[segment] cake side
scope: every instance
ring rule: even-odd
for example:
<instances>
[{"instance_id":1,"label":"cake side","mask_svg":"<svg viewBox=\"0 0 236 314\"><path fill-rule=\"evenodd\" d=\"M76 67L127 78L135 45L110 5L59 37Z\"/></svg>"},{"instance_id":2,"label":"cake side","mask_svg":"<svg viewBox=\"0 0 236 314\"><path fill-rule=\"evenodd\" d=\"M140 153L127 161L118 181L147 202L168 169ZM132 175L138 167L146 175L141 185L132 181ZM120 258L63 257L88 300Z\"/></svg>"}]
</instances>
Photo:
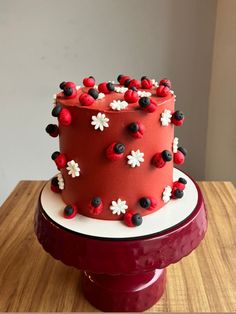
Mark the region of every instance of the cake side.
<instances>
[{"instance_id":1,"label":"cake side","mask_svg":"<svg viewBox=\"0 0 236 314\"><path fill-rule=\"evenodd\" d=\"M184 118L182 113L174 111L175 97L168 86L164 85L157 86L157 83L145 78L147 82L150 88L144 84L126 87L122 84L102 83L104 88L87 86L81 88L71 85L69 93L64 91L58 94L56 98L56 105L53 110L52 114L58 117L59 124L56 130L59 135L60 152L55 152L52 157L60 171L58 181L63 201L69 205L68 212L70 217L76 212L93 218L109 220L125 220L128 225L137 225L143 221L141 217L152 213L161 208L171 198L180 198L185 184L181 183L173 191L173 163L182 164L186 151L178 146L178 141L174 136L174 125L182 125Z\"/></svg>"}]
</instances>

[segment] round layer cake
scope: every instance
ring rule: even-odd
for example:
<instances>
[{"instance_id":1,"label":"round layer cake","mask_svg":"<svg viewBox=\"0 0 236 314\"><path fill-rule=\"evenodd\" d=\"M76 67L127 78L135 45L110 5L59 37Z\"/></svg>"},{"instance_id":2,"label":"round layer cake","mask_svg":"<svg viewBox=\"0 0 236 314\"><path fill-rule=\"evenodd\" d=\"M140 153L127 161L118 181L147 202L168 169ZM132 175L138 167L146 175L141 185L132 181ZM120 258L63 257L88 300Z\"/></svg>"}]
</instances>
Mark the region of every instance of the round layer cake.
<instances>
[{"instance_id":1,"label":"round layer cake","mask_svg":"<svg viewBox=\"0 0 236 314\"><path fill-rule=\"evenodd\" d=\"M145 77L140 80L131 79L127 76L119 75L117 84L110 82L105 82L95 85L95 79L91 77L85 78L83 82L84 86L80 87L71 82L64 82L59 85L62 91L56 95L52 115L58 118L58 125L53 124L47 126L46 131L53 137L59 135L60 151L52 153L52 158L60 172L57 177L53 178L51 186L54 192L61 192L62 199L68 205L65 209L64 214L65 218L73 218L77 212L83 215L98 219L113 220L124 220L128 226L137 226L142 223L142 216L150 214L159 209L172 198L177 199L183 196L185 181L180 179L173 183L173 163L183 164L186 152L184 148L178 147L178 139L174 137L174 125L182 125L184 118L183 113L175 110L175 97L169 80L165 79L158 83Z\"/></svg>"}]
</instances>

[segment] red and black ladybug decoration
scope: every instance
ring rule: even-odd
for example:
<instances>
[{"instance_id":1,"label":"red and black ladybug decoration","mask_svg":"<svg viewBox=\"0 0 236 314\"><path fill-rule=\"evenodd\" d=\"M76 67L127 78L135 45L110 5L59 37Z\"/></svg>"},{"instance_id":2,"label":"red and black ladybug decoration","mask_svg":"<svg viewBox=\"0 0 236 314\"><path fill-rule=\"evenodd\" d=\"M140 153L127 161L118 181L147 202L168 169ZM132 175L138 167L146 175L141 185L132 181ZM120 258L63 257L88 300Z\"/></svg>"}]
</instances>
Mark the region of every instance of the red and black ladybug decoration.
<instances>
[{"instance_id":1,"label":"red and black ladybug decoration","mask_svg":"<svg viewBox=\"0 0 236 314\"><path fill-rule=\"evenodd\" d=\"M114 91L115 89L115 87L113 83L109 82L108 83L106 82L102 82L104 83L100 83L98 86L99 93L100 92L106 94L108 94Z\"/></svg>"},{"instance_id":2,"label":"red and black ladybug decoration","mask_svg":"<svg viewBox=\"0 0 236 314\"><path fill-rule=\"evenodd\" d=\"M106 155L107 159L112 160L110 161L115 161L123 158L125 149L125 145L121 143L119 143L113 142L106 150Z\"/></svg>"},{"instance_id":3,"label":"red and black ladybug decoration","mask_svg":"<svg viewBox=\"0 0 236 314\"><path fill-rule=\"evenodd\" d=\"M165 78L166 79L161 79L159 83L159 86L163 85L164 86L168 87L170 90L171 86L171 81L170 80Z\"/></svg>"},{"instance_id":4,"label":"red and black ladybug decoration","mask_svg":"<svg viewBox=\"0 0 236 314\"><path fill-rule=\"evenodd\" d=\"M139 199L139 205L143 208L150 211L155 209L157 204L157 200L153 197L149 196L147 197L143 197Z\"/></svg>"},{"instance_id":5,"label":"red and black ladybug decoration","mask_svg":"<svg viewBox=\"0 0 236 314\"><path fill-rule=\"evenodd\" d=\"M139 105L141 109L142 110L146 112L150 113L154 112L157 108L157 105L155 101L148 97L141 97L139 100Z\"/></svg>"},{"instance_id":6,"label":"red and black ladybug decoration","mask_svg":"<svg viewBox=\"0 0 236 314\"><path fill-rule=\"evenodd\" d=\"M170 93L170 89L169 87L164 85L161 85L157 87L156 91L156 95L159 97L165 97L169 95Z\"/></svg>"},{"instance_id":7,"label":"red and black ladybug decoration","mask_svg":"<svg viewBox=\"0 0 236 314\"><path fill-rule=\"evenodd\" d=\"M138 89L141 88L141 84L140 80L135 79L131 79L133 80L129 80L131 81L129 82L127 87L132 88L130 87L134 87Z\"/></svg>"},{"instance_id":8,"label":"red and black ladybug decoration","mask_svg":"<svg viewBox=\"0 0 236 314\"><path fill-rule=\"evenodd\" d=\"M71 219L75 217L78 211L77 206L73 204L74 205L68 205L64 208L64 212L63 214L64 218Z\"/></svg>"},{"instance_id":9,"label":"red and black ladybug decoration","mask_svg":"<svg viewBox=\"0 0 236 314\"><path fill-rule=\"evenodd\" d=\"M62 169L63 167L64 169L67 163L67 160L65 154L60 153L60 152L57 151L55 152L51 155L51 159L56 163L58 170Z\"/></svg>"},{"instance_id":10,"label":"red and black ladybug decoration","mask_svg":"<svg viewBox=\"0 0 236 314\"><path fill-rule=\"evenodd\" d=\"M172 114L171 121L175 126L181 126L184 122L185 118L183 112L178 110L176 111Z\"/></svg>"},{"instance_id":11,"label":"red and black ladybug decoration","mask_svg":"<svg viewBox=\"0 0 236 314\"><path fill-rule=\"evenodd\" d=\"M130 82L131 78L130 76L120 74L117 79L120 84L122 85L126 84L124 83L127 82L126 85Z\"/></svg>"},{"instance_id":12,"label":"red and black ladybug decoration","mask_svg":"<svg viewBox=\"0 0 236 314\"><path fill-rule=\"evenodd\" d=\"M46 130L46 131L49 135L53 137L57 137L59 133L59 129L57 125L55 124L48 124L45 130Z\"/></svg>"},{"instance_id":13,"label":"red and black ladybug decoration","mask_svg":"<svg viewBox=\"0 0 236 314\"><path fill-rule=\"evenodd\" d=\"M157 168L161 168L165 166L166 162L170 162L172 159L172 155L170 151L166 150L165 150L160 153L156 153L152 158L152 162L153 166L155 166Z\"/></svg>"},{"instance_id":14,"label":"red and black ladybug decoration","mask_svg":"<svg viewBox=\"0 0 236 314\"><path fill-rule=\"evenodd\" d=\"M61 105L57 105L53 108L52 112L52 116L57 117L59 121L63 126L67 126L71 125L72 121L72 117L70 112L67 108L63 108Z\"/></svg>"},{"instance_id":15,"label":"red and black ladybug decoration","mask_svg":"<svg viewBox=\"0 0 236 314\"><path fill-rule=\"evenodd\" d=\"M184 178L180 177L178 180L178 181L173 182L173 188L178 188L176 189L184 190L187 183L187 182Z\"/></svg>"},{"instance_id":16,"label":"red and black ladybug decoration","mask_svg":"<svg viewBox=\"0 0 236 314\"><path fill-rule=\"evenodd\" d=\"M90 76L83 79L83 85L86 87L94 87L95 83L95 78L92 76Z\"/></svg>"},{"instance_id":17,"label":"red and black ladybug decoration","mask_svg":"<svg viewBox=\"0 0 236 314\"><path fill-rule=\"evenodd\" d=\"M50 188L51 186L51 191L53 191L55 193L60 193L61 191L59 187L58 180L58 178L57 177L53 177L51 180L51 184Z\"/></svg>"},{"instance_id":18,"label":"red and black ladybug decoration","mask_svg":"<svg viewBox=\"0 0 236 314\"><path fill-rule=\"evenodd\" d=\"M69 99L74 98L77 96L77 92L76 85L74 82L62 82L59 86L62 90L65 97Z\"/></svg>"},{"instance_id":19,"label":"red and black ladybug decoration","mask_svg":"<svg viewBox=\"0 0 236 314\"><path fill-rule=\"evenodd\" d=\"M93 197L89 205L89 210L91 214L95 215L99 215L103 210L103 203L101 198L99 197Z\"/></svg>"},{"instance_id":20,"label":"red and black ladybug decoration","mask_svg":"<svg viewBox=\"0 0 236 314\"><path fill-rule=\"evenodd\" d=\"M124 95L124 100L129 103L136 103L139 99L139 97L137 91L132 89L130 89L126 91Z\"/></svg>"},{"instance_id":21,"label":"red and black ladybug decoration","mask_svg":"<svg viewBox=\"0 0 236 314\"><path fill-rule=\"evenodd\" d=\"M128 128L129 134L134 138L138 139L142 138L144 134L145 128L143 124L141 122L137 121L138 122L133 122L129 124L127 128Z\"/></svg>"},{"instance_id":22,"label":"red and black ladybug decoration","mask_svg":"<svg viewBox=\"0 0 236 314\"><path fill-rule=\"evenodd\" d=\"M141 87L144 89L151 89L152 87L152 81L145 76L144 75L141 79Z\"/></svg>"},{"instance_id":23,"label":"red and black ladybug decoration","mask_svg":"<svg viewBox=\"0 0 236 314\"><path fill-rule=\"evenodd\" d=\"M176 153L174 153L174 162L175 164L179 164L180 165L184 163L186 155L187 155L187 150L185 148L181 147L178 148Z\"/></svg>"},{"instance_id":24,"label":"red and black ladybug decoration","mask_svg":"<svg viewBox=\"0 0 236 314\"><path fill-rule=\"evenodd\" d=\"M90 94L86 93L84 93L80 95L79 100L81 105L84 106L91 106L94 102L95 101L94 96L93 98Z\"/></svg>"},{"instance_id":25,"label":"red and black ladybug decoration","mask_svg":"<svg viewBox=\"0 0 236 314\"><path fill-rule=\"evenodd\" d=\"M142 216L138 213L131 210L128 210L124 215L124 221L127 226L132 227L140 226L141 225L143 221Z\"/></svg>"}]
</instances>

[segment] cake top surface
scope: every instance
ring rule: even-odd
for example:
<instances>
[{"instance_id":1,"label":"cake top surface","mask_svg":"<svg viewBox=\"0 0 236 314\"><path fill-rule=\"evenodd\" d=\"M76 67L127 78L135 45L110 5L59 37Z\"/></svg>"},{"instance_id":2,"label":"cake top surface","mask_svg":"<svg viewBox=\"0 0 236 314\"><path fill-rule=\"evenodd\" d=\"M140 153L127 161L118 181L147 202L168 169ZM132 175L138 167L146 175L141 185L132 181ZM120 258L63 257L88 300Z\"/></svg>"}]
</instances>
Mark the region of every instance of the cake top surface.
<instances>
[{"instance_id":1,"label":"cake top surface","mask_svg":"<svg viewBox=\"0 0 236 314\"><path fill-rule=\"evenodd\" d=\"M119 75L117 85L114 81L103 82L96 85L95 79L91 76L83 79L83 86L78 86L72 82L63 82L59 85L62 91L55 96L55 102L60 105L78 107L87 110L97 110L111 113L128 112L138 110L142 107L143 108L162 105L171 98L174 98L174 93L171 89L171 84L169 80L165 79L161 80L158 84L154 79L149 79L146 77L142 77L141 80L132 79L127 76Z\"/></svg>"}]
</instances>

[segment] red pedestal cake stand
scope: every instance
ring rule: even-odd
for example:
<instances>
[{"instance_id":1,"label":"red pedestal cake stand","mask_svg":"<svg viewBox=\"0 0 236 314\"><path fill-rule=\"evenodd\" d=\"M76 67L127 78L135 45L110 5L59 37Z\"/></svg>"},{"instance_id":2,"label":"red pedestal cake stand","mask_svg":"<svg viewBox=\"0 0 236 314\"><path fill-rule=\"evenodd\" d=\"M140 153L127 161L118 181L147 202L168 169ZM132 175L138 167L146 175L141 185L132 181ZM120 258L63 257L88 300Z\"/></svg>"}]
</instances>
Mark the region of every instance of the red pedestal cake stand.
<instances>
[{"instance_id":1,"label":"red pedestal cake stand","mask_svg":"<svg viewBox=\"0 0 236 314\"><path fill-rule=\"evenodd\" d=\"M60 196L50 192L49 182L42 190L35 216L35 231L39 241L45 250L55 258L70 266L74 266L82 271L82 286L84 294L88 301L97 308L103 311L109 311L122 312L143 311L154 305L163 294L166 283L166 268L169 264L177 262L197 247L204 236L207 228L206 210L201 192L197 184L185 174L175 169L173 178L184 177L188 182L183 199L171 201L157 212L144 217L142 226L130 228L117 221L103 221L82 216L69 220L62 218L62 212L64 205Z\"/></svg>"}]
</instances>

